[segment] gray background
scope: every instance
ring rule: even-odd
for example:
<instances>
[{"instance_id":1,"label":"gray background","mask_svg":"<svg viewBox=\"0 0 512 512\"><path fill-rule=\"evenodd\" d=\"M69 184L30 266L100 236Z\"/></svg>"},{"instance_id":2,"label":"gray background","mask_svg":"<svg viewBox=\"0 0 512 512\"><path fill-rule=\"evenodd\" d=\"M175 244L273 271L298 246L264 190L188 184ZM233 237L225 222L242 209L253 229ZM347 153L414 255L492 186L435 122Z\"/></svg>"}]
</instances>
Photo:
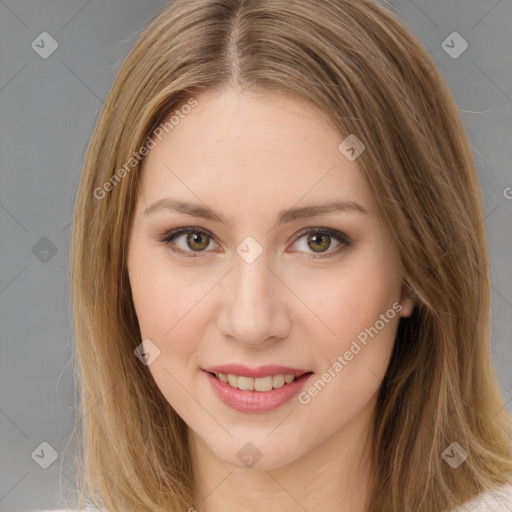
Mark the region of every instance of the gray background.
<instances>
[{"instance_id":1,"label":"gray background","mask_svg":"<svg viewBox=\"0 0 512 512\"><path fill-rule=\"evenodd\" d=\"M60 474L61 456L75 421L74 380L71 359L74 350L68 293L69 226L79 171L95 118L109 89L115 70L145 22L168 2L161 0L0 0L0 149L1 153L0 220L2 247L0 270L0 321L2 335L0 369L0 511L54 509L64 506L60 494L72 492L71 468ZM436 61L456 98L474 149L484 199L494 278L493 288L495 328L493 354L506 402L512 401L512 343L512 273L510 269L512 242L512 184L511 163L512 91L511 81L512 61L512 0L404 0L391 2ZM443 40L457 53L461 42L447 36L456 31L468 42L468 49L455 59L443 49ZM48 31L59 46L48 58L42 58L31 45L38 42L40 53L50 48L48 38L42 44L40 34ZM51 457L51 449L40 443L48 442L60 455L46 470L39 466Z\"/></svg>"}]
</instances>

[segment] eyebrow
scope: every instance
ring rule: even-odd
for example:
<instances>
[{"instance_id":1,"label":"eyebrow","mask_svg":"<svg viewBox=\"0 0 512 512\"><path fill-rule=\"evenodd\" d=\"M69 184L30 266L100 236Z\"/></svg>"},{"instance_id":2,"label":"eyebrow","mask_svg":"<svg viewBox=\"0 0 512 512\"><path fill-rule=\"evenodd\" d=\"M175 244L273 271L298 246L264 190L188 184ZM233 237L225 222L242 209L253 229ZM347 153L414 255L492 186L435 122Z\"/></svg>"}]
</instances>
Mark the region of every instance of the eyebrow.
<instances>
[{"instance_id":1,"label":"eyebrow","mask_svg":"<svg viewBox=\"0 0 512 512\"><path fill-rule=\"evenodd\" d=\"M355 213L368 214L368 211L361 205L353 201L336 200L323 205L315 205L282 210L277 217L277 223L282 224L306 218L338 212L351 212ZM234 221L230 218L226 218L221 214L216 212L205 206L176 200L169 198L163 198L155 202L145 209L144 216L162 210L169 210L226 224L228 226L232 227Z\"/></svg>"}]
</instances>

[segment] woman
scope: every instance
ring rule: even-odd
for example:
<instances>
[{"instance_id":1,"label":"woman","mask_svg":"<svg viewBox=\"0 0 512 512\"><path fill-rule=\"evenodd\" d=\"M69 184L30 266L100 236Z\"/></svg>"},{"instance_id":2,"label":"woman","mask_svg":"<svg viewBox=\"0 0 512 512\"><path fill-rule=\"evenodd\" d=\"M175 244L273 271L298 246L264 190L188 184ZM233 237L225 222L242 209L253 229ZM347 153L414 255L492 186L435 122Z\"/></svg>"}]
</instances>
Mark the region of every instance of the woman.
<instances>
[{"instance_id":1,"label":"woman","mask_svg":"<svg viewBox=\"0 0 512 512\"><path fill-rule=\"evenodd\" d=\"M160 13L142 34L119 71L97 123L85 161L75 209L72 245L72 291L83 414L83 498L110 511L329 510L357 512L449 511L478 499L482 505L499 491L507 493L512 474L511 423L492 366L489 351L489 270L480 192L470 146L454 101L429 55L397 17L371 0L264 0L259 2L176 0Z\"/></svg>"}]
</instances>

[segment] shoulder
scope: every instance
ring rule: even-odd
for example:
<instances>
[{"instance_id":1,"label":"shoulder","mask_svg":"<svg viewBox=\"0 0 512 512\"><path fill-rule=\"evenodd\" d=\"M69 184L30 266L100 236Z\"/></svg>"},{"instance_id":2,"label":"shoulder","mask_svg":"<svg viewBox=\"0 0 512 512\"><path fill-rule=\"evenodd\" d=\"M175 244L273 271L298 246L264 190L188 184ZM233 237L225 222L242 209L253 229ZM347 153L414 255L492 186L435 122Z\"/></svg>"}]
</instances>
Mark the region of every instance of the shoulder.
<instances>
[{"instance_id":1,"label":"shoulder","mask_svg":"<svg viewBox=\"0 0 512 512\"><path fill-rule=\"evenodd\" d=\"M453 510L452 512L508 512L512 511L512 484L509 484L502 487L498 490L488 491L481 493L477 498Z\"/></svg>"}]
</instances>

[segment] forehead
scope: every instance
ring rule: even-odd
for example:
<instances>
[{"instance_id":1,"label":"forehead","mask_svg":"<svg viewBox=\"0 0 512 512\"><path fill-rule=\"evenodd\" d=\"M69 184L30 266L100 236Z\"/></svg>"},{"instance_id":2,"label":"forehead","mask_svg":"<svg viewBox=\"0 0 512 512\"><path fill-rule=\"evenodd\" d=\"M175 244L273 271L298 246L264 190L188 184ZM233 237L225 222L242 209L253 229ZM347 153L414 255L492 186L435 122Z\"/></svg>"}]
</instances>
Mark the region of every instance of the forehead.
<instances>
[{"instance_id":1,"label":"forehead","mask_svg":"<svg viewBox=\"0 0 512 512\"><path fill-rule=\"evenodd\" d=\"M289 206L300 201L307 203L321 199L338 200L351 200L363 203L370 209L372 199L356 161L350 161L337 149L346 136L335 129L326 117L305 101L280 93L251 93L239 91L209 90L196 96L197 105L179 116L179 122L159 139L152 137L156 144L149 152L142 163L142 187L146 203L170 196L184 198L196 202L201 199L213 208L213 203L222 210L230 204L258 209L270 207L269 201Z\"/></svg>"}]
</instances>

